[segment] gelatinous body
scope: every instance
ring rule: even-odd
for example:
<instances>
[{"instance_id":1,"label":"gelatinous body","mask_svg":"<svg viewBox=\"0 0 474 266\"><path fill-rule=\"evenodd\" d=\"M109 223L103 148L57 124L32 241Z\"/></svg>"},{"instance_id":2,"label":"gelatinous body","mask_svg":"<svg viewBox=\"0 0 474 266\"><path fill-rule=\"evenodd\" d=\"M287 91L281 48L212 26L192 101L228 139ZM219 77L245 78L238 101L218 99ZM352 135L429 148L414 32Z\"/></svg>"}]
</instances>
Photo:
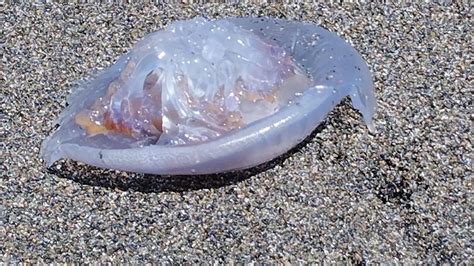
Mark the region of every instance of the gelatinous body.
<instances>
[{"instance_id":1,"label":"gelatinous body","mask_svg":"<svg viewBox=\"0 0 474 266\"><path fill-rule=\"evenodd\" d=\"M276 44L262 39L254 34L226 21L210 22L203 19L196 19L191 23L181 22L173 24L164 32L150 36L139 44L127 58L127 62L117 78L108 85L106 93L95 101L93 105L76 115L75 120L89 135L102 134L120 134L140 140L145 138L160 144L194 144L213 139L274 113L289 102L289 97L309 87L310 81L293 61L291 56Z\"/></svg>"},{"instance_id":2,"label":"gelatinous body","mask_svg":"<svg viewBox=\"0 0 474 266\"><path fill-rule=\"evenodd\" d=\"M200 18L176 22L163 30L148 35L112 66L93 80L82 84L68 99L69 105L59 119L60 128L43 143L42 155L48 165L62 157L74 159L98 166L130 171L159 174L204 174L248 168L272 159L288 150L310 134L332 108L346 96L350 96L355 107L360 110L370 128L375 105L371 76L365 63L353 48L335 35L313 24L266 18L233 18L210 21Z\"/></svg>"}]
</instances>

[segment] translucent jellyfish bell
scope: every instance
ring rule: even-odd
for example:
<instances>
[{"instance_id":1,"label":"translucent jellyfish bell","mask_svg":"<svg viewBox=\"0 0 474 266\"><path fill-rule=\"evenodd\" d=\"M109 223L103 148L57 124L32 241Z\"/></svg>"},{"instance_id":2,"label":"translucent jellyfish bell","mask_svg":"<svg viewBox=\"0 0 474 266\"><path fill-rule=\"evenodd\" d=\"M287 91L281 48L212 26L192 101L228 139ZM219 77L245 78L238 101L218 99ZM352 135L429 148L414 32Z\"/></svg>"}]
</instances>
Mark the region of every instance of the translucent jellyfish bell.
<instances>
[{"instance_id":1,"label":"translucent jellyfish bell","mask_svg":"<svg viewBox=\"0 0 474 266\"><path fill-rule=\"evenodd\" d=\"M346 96L350 96L354 105L362 114L370 130L373 130L372 119L375 109L375 100L371 75L361 56L349 45L334 34L309 23L267 18L232 18L217 20L196 19L175 22L163 30L147 35L128 53L119 58L117 62L90 82L84 82L68 99L69 104L58 120L59 128L44 141L41 154L48 165L61 158L69 158L97 166L123 170L157 174L204 174L248 168L272 159L290 149L311 133L332 109Z\"/></svg>"}]
</instances>

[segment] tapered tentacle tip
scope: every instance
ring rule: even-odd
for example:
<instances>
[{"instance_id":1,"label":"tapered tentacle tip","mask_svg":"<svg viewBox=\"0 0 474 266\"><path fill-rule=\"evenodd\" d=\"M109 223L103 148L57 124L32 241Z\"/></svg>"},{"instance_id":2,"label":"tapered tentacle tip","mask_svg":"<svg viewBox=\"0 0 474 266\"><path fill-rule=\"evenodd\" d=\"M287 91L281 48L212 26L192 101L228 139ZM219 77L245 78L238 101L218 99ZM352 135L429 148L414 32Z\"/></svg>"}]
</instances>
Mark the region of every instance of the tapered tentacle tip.
<instances>
[{"instance_id":1,"label":"tapered tentacle tip","mask_svg":"<svg viewBox=\"0 0 474 266\"><path fill-rule=\"evenodd\" d=\"M375 122L374 124L373 120L369 120L371 121L366 122L369 133L373 135L377 134L377 130L375 126Z\"/></svg>"}]
</instances>

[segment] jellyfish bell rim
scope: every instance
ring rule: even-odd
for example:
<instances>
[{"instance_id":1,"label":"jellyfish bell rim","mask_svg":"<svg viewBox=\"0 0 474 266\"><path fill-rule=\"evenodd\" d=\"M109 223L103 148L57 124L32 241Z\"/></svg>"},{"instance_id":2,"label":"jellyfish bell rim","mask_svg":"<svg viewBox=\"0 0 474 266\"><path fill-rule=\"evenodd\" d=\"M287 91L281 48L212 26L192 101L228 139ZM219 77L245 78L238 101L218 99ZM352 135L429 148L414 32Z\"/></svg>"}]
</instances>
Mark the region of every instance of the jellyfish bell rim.
<instances>
[{"instance_id":1,"label":"jellyfish bell rim","mask_svg":"<svg viewBox=\"0 0 474 266\"><path fill-rule=\"evenodd\" d=\"M265 118L254 122L245 127L210 141L194 144L172 146L160 145L151 145L137 148L119 149L105 149L86 147L75 144L61 144L60 149L63 156L95 166L111 168L119 170L152 174L171 175L198 174L211 174L245 169L269 161L265 159L258 159L270 157L274 158L284 153L286 149L275 151L271 149L261 150L257 157L244 151L254 143L258 143L260 138L279 135L279 138L285 138L300 118L311 117L311 110L322 108L328 112L338 103L323 101L333 93L331 87L325 90L326 97L320 97L317 102L310 100L304 96L316 95L318 90L311 88L292 103L284 107L277 113ZM221 165L221 169L217 171L208 171L204 165L216 163L223 160L226 154L236 154L240 151L240 159L247 162L238 168L232 167L232 163L227 163L228 167ZM307 136L306 132L299 132L288 138L295 146ZM327 115L323 110L318 110L319 121L313 121L314 127L310 132L312 132ZM137 164L131 163L132 158L137 159ZM290 129L285 133L281 128ZM267 152L270 156L261 156ZM251 157L242 158L246 155ZM229 149L232 153L228 153Z\"/></svg>"},{"instance_id":2,"label":"jellyfish bell rim","mask_svg":"<svg viewBox=\"0 0 474 266\"><path fill-rule=\"evenodd\" d=\"M164 175L196 175L220 173L246 169L266 162L283 154L306 138L324 119L339 102L326 101L333 93L331 88L325 88L322 93L326 97L321 97L320 89L310 88L294 102L283 108L279 112L261 120L255 122L240 130L235 131L213 140L196 144L174 146L152 145L139 148L119 149L105 149L86 147L75 144L61 144L59 157L65 157L98 167L115 169L125 171ZM277 147L277 149L252 148L253 143L259 143L261 138L274 139L286 138L292 144L282 148L270 140L267 146ZM308 132L305 126L301 127L301 120L305 120L305 125L314 125ZM234 167L232 162L240 162L240 167ZM220 165L218 170L211 168L216 165ZM347 95L339 94L340 100ZM309 98L312 96L318 96L318 98Z\"/></svg>"}]
</instances>

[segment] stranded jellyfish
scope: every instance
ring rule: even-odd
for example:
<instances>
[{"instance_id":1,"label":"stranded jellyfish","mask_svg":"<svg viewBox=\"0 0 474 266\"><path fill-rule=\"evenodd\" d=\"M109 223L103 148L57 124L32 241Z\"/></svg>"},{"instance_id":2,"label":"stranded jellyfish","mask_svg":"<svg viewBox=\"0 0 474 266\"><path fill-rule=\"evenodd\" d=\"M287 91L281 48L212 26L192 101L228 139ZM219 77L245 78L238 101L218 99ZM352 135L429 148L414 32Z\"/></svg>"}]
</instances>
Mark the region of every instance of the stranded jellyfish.
<instances>
[{"instance_id":1,"label":"stranded jellyfish","mask_svg":"<svg viewBox=\"0 0 474 266\"><path fill-rule=\"evenodd\" d=\"M270 160L284 153L307 137L343 98L350 96L354 107L361 112L369 130L373 130L372 119L375 109L375 102L372 79L366 64L356 50L334 34L312 24L268 18L232 18L216 20L195 19L174 22L165 29L147 35L129 52L118 59L116 63L92 79L82 82L68 98L68 105L58 120L59 128L43 142L41 153L46 164L50 165L60 158L69 158L99 167L155 174L207 174L248 168Z\"/></svg>"}]
</instances>

